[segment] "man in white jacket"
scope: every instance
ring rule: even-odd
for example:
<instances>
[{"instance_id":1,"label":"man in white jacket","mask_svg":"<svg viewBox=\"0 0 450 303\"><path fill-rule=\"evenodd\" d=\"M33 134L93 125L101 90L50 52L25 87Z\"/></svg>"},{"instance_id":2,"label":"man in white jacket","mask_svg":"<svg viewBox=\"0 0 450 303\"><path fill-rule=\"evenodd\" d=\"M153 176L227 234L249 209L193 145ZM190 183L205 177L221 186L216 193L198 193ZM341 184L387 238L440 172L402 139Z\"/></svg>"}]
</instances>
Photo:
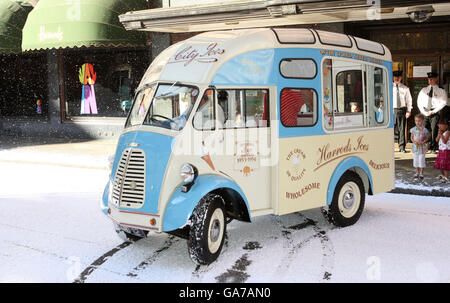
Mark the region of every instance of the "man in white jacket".
<instances>
[{"instance_id":1,"label":"man in white jacket","mask_svg":"<svg viewBox=\"0 0 450 303\"><path fill-rule=\"evenodd\" d=\"M406 124L406 120L410 117L412 108L412 99L411 95L410 90L407 86L401 83L402 79L402 71L393 71L393 104L395 120L395 130L398 135L398 144L400 152L406 152L406 141L405 134Z\"/></svg>"},{"instance_id":2,"label":"man in white jacket","mask_svg":"<svg viewBox=\"0 0 450 303\"><path fill-rule=\"evenodd\" d=\"M446 91L438 86L438 74L434 72L427 73L429 85L421 90L418 96L417 103L418 107L420 111L425 117L425 126L431 134L430 139L430 151L436 153L438 149L438 143L437 145L436 140L438 133L438 128L437 124L439 119L439 112L446 106L447 100L447 95Z\"/></svg>"}]
</instances>

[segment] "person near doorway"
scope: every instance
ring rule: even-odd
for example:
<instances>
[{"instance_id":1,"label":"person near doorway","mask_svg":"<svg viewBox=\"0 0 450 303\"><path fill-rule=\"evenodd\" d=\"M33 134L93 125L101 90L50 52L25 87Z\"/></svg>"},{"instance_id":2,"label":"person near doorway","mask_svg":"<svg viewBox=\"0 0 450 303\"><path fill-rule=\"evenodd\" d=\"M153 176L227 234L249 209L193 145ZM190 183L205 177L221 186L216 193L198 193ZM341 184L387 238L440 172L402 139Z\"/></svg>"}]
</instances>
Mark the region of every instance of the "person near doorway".
<instances>
[{"instance_id":1,"label":"person near doorway","mask_svg":"<svg viewBox=\"0 0 450 303\"><path fill-rule=\"evenodd\" d=\"M393 71L393 104L395 119L395 131L398 135L398 143L399 151L405 153L406 141L405 133L406 125L406 120L410 117L412 108L412 99L411 95L410 90L407 86L401 83L402 79L402 71Z\"/></svg>"},{"instance_id":2,"label":"person near doorway","mask_svg":"<svg viewBox=\"0 0 450 303\"><path fill-rule=\"evenodd\" d=\"M413 165L416 169L416 175L413 177L423 179L424 168L426 167L425 155L427 150L427 146L426 143L429 138L429 134L428 130L424 126L424 114L417 114L414 119L416 126L410 130L411 136L411 140L413 144L412 146L413 160Z\"/></svg>"},{"instance_id":3,"label":"person near doorway","mask_svg":"<svg viewBox=\"0 0 450 303\"><path fill-rule=\"evenodd\" d=\"M438 123L439 130L438 135L436 139L439 145L439 152L437 157L435 161L435 168L440 169L441 174L438 178L444 183L448 182L450 167L450 132L448 131L449 125L448 121L445 119L441 119Z\"/></svg>"},{"instance_id":4,"label":"person near doorway","mask_svg":"<svg viewBox=\"0 0 450 303\"><path fill-rule=\"evenodd\" d=\"M438 73L434 72L427 73L429 85L421 90L418 96L417 103L418 107L420 111L425 117L425 126L429 131L431 135L430 138L430 152L437 153L438 149L438 145L436 141L438 134L438 122L440 117L439 114L442 109L446 106L447 102L447 95L446 91L438 86Z\"/></svg>"}]
</instances>

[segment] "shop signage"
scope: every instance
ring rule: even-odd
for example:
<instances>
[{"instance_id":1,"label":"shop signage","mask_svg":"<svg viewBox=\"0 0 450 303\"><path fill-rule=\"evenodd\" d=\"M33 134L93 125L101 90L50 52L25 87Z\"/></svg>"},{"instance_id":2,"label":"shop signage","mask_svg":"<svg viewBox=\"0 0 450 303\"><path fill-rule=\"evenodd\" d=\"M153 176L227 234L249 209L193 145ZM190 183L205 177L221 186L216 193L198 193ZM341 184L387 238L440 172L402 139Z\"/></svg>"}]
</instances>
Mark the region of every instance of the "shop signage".
<instances>
[{"instance_id":1,"label":"shop signage","mask_svg":"<svg viewBox=\"0 0 450 303\"><path fill-rule=\"evenodd\" d=\"M413 78L427 78L427 74L432 71L432 67L430 66L414 66L413 69Z\"/></svg>"},{"instance_id":2,"label":"shop signage","mask_svg":"<svg viewBox=\"0 0 450 303\"><path fill-rule=\"evenodd\" d=\"M62 41L63 39L63 33L61 30L60 26L58 26L58 28L56 32L47 32L45 27L43 24L40 28L39 37L39 39L41 43L46 41L47 40L55 40Z\"/></svg>"}]
</instances>

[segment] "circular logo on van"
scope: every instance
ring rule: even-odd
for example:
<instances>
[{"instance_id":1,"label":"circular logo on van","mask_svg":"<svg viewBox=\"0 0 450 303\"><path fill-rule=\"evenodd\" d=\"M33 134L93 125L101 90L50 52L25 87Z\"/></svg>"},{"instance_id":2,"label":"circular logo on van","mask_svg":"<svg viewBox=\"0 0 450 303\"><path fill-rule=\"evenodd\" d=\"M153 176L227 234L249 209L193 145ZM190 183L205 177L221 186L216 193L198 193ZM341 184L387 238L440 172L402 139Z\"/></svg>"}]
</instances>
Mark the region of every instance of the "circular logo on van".
<instances>
[{"instance_id":1,"label":"circular logo on van","mask_svg":"<svg viewBox=\"0 0 450 303\"><path fill-rule=\"evenodd\" d=\"M294 182L297 181L301 180L305 174L306 170L303 166L302 163L306 158L306 156L304 152L300 149L298 148L294 148L296 149L291 150L286 158L287 161L289 161L288 168L286 172L287 175L290 180Z\"/></svg>"}]
</instances>

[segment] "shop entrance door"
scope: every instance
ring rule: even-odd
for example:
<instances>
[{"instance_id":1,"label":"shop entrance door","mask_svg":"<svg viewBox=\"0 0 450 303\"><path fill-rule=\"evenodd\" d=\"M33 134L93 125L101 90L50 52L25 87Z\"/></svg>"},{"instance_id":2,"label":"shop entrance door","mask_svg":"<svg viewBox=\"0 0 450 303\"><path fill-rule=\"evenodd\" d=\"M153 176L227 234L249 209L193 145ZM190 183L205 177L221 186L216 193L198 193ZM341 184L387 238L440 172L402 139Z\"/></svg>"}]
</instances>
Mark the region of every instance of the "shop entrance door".
<instances>
[{"instance_id":1,"label":"shop entrance door","mask_svg":"<svg viewBox=\"0 0 450 303\"><path fill-rule=\"evenodd\" d=\"M414 116L420 112L417 106L417 98L420 90L428 85L427 74L426 76L427 71L431 71L440 72L439 66L440 58L438 55L432 56L422 56L415 55L411 56L393 56L393 70L403 70L403 83L409 87L412 97L412 102L413 108L411 113L411 117L407 120L406 134L407 142L410 142L409 130L414 126ZM450 66L450 59L449 61L449 68ZM450 72L449 74L449 81L450 79Z\"/></svg>"}]
</instances>

